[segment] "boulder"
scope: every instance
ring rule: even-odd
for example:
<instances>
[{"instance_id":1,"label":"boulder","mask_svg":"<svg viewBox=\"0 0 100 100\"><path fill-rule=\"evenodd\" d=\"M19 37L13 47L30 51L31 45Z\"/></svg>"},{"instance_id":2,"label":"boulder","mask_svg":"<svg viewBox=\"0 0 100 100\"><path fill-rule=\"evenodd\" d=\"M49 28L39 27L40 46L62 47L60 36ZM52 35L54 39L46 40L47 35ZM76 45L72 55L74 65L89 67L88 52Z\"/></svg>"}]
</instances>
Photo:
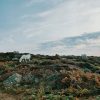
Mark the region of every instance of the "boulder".
<instances>
[{"instance_id":1,"label":"boulder","mask_svg":"<svg viewBox=\"0 0 100 100\"><path fill-rule=\"evenodd\" d=\"M23 81L26 83L30 82L28 83L32 82L31 83L33 82L35 78L34 75L33 75L30 73L27 74L23 76Z\"/></svg>"},{"instance_id":2,"label":"boulder","mask_svg":"<svg viewBox=\"0 0 100 100\"><path fill-rule=\"evenodd\" d=\"M9 86L10 87L14 85L16 85L20 83L22 78L22 75L18 74L19 73L14 73L14 74L10 76L5 80L3 82L4 86Z\"/></svg>"},{"instance_id":3,"label":"boulder","mask_svg":"<svg viewBox=\"0 0 100 100\"><path fill-rule=\"evenodd\" d=\"M23 82L26 83L35 83L33 84L39 83L40 79L39 81L39 77L30 73L29 73L24 76L23 77Z\"/></svg>"}]
</instances>

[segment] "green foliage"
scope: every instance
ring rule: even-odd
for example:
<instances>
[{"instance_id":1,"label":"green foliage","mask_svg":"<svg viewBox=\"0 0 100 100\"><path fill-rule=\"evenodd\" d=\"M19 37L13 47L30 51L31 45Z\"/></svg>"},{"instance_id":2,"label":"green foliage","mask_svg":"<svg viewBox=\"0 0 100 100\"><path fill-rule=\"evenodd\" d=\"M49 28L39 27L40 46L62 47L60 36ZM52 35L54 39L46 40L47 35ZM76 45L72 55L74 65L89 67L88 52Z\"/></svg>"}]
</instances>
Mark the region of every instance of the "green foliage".
<instances>
[{"instance_id":1,"label":"green foliage","mask_svg":"<svg viewBox=\"0 0 100 100\"><path fill-rule=\"evenodd\" d=\"M80 89L78 92L78 93L80 96L83 95L89 94L90 92L88 89L84 88L85 89Z\"/></svg>"},{"instance_id":2,"label":"green foliage","mask_svg":"<svg viewBox=\"0 0 100 100\"><path fill-rule=\"evenodd\" d=\"M96 100L100 100L100 95L96 97Z\"/></svg>"}]
</instances>

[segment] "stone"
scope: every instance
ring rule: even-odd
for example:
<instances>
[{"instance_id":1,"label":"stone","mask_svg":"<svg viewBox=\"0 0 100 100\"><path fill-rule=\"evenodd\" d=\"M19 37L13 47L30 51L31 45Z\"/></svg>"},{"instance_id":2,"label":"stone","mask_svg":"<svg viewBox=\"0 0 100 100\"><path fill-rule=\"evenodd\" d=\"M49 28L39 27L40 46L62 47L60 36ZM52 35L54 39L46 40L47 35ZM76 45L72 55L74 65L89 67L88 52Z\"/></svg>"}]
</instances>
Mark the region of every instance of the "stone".
<instances>
[{"instance_id":1,"label":"stone","mask_svg":"<svg viewBox=\"0 0 100 100\"><path fill-rule=\"evenodd\" d=\"M22 75L21 75L17 73L14 74L10 76L5 80L3 82L4 86L8 86L11 87L12 86L20 83L22 78Z\"/></svg>"},{"instance_id":2,"label":"stone","mask_svg":"<svg viewBox=\"0 0 100 100\"><path fill-rule=\"evenodd\" d=\"M35 78L34 75L33 75L30 73L29 73L24 76L23 77L23 81L28 82L33 82Z\"/></svg>"}]
</instances>

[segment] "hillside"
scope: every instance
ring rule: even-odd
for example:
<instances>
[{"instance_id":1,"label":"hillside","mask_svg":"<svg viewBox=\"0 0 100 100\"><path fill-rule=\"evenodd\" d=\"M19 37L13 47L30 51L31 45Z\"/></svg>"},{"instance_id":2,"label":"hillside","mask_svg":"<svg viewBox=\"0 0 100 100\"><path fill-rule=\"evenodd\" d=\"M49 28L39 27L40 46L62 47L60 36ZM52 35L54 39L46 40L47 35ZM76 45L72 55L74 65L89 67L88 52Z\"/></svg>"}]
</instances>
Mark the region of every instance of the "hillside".
<instances>
[{"instance_id":1,"label":"hillside","mask_svg":"<svg viewBox=\"0 0 100 100\"><path fill-rule=\"evenodd\" d=\"M53 56L43 55L36 55L32 54L31 57L31 61L27 62L28 63L23 62L19 63L19 58L23 55L22 53L14 52L9 52L7 53L0 53L0 97L1 99L0 100L100 100L100 57L92 56L85 56L87 57L79 56L61 56L57 55Z\"/></svg>"}]
</instances>

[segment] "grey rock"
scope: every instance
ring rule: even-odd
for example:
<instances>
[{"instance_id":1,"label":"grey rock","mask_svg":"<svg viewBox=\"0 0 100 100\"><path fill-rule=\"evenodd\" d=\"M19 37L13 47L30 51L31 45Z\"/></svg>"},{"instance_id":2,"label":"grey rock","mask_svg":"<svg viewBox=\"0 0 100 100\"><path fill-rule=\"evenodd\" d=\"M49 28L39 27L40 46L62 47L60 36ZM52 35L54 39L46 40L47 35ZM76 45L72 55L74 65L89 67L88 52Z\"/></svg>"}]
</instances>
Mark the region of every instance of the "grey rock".
<instances>
[{"instance_id":1,"label":"grey rock","mask_svg":"<svg viewBox=\"0 0 100 100\"><path fill-rule=\"evenodd\" d=\"M5 80L4 80L3 84L5 85L3 86L7 86L11 87L13 85L19 84L21 81L22 77L23 76L17 73L16 73L10 76Z\"/></svg>"},{"instance_id":2,"label":"grey rock","mask_svg":"<svg viewBox=\"0 0 100 100\"><path fill-rule=\"evenodd\" d=\"M31 82L35 80L34 74L33 76L31 73L26 74L28 75L23 76L23 80L26 82L32 81Z\"/></svg>"}]
</instances>

